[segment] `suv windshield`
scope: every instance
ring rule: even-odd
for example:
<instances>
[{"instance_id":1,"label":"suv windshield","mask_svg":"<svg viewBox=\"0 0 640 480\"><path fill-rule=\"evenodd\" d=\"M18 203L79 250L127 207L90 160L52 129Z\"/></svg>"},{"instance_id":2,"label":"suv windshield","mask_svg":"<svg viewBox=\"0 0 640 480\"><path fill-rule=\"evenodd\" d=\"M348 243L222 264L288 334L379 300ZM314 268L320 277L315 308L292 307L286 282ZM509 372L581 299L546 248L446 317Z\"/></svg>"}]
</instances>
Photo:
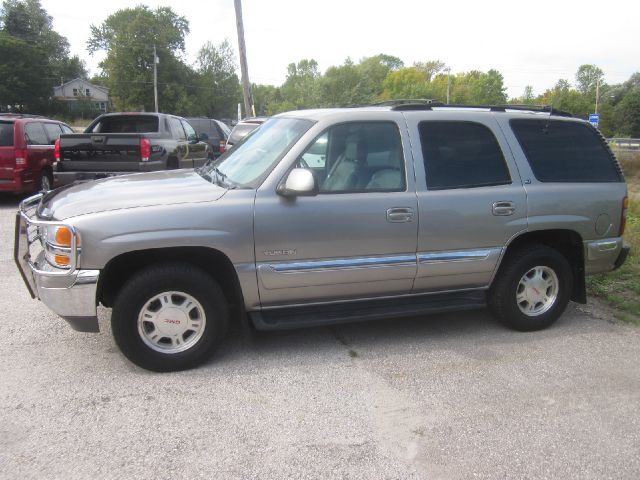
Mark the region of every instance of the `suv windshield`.
<instances>
[{"instance_id":1,"label":"suv windshield","mask_svg":"<svg viewBox=\"0 0 640 480\"><path fill-rule=\"evenodd\" d=\"M216 161L205 165L198 173L219 183L225 183L232 186L254 188L258 186L276 162L280 160L289 149L311 126L313 122L307 120L286 118L275 118L269 120L253 133L249 135Z\"/></svg>"}]
</instances>

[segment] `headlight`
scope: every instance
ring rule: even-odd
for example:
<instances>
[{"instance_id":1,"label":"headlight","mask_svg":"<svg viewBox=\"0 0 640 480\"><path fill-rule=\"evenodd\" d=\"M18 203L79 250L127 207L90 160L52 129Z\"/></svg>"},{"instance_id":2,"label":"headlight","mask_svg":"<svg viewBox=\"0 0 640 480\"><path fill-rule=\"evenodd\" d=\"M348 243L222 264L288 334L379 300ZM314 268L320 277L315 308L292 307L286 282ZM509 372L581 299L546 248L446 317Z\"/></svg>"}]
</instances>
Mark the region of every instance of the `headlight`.
<instances>
[{"instance_id":1,"label":"headlight","mask_svg":"<svg viewBox=\"0 0 640 480\"><path fill-rule=\"evenodd\" d=\"M46 227L42 227L40 232L46 260L52 265L59 268L69 268L71 263L73 233L69 227L62 225L47 225ZM80 244L80 240L79 235L76 235L76 252Z\"/></svg>"}]
</instances>

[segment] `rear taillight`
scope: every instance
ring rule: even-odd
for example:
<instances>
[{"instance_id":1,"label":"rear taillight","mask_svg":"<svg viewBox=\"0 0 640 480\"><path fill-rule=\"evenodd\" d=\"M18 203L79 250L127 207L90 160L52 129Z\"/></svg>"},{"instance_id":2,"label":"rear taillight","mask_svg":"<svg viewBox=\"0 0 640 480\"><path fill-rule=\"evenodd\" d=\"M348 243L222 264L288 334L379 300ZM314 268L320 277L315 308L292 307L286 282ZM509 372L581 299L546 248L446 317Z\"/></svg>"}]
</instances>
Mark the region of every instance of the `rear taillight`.
<instances>
[{"instance_id":1,"label":"rear taillight","mask_svg":"<svg viewBox=\"0 0 640 480\"><path fill-rule=\"evenodd\" d=\"M140 141L140 148L141 162L145 162L149 161L151 154L151 143L149 139L147 138L141 138Z\"/></svg>"},{"instance_id":2,"label":"rear taillight","mask_svg":"<svg viewBox=\"0 0 640 480\"><path fill-rule=\"evenodd\" d=\"M622 236L624 233L626 225L628 207L629 205L629 200L627 196L625 196L622 203L622 208L620 224L619 236Z\"/></svg>"},{"instance_id":3,"label":"rear taillight","mask_svg":"<svg viewBox=\"0 0 640 480\"><path fill-rule=\"evenodd\" d=\"M219 153L222 154L225 152L225 145L226 145L224 140L220 140L219 143Z\"/></svg>"},{"instance_id":4,"label":"rear taillight","mask_svg":"<svg viewBox=\"0 0 640 480\"><path fill-rule=\"evenodd\" d=\"M59 138L55 140L54 155L56 161L60 161L61 160L60 147L60 140Z\"/></svg>"},{"instance_id":5,"label":"rear taillight","mask_svg":"<svg viewBox=\"0 0 640 480\"><path fill-rule=\"evenodd\" d=\"M16 148L15 151L15 169L16 171L25 169L27 165L28 150L26 149L20 149Z\"/></svg>"}]
</instances>

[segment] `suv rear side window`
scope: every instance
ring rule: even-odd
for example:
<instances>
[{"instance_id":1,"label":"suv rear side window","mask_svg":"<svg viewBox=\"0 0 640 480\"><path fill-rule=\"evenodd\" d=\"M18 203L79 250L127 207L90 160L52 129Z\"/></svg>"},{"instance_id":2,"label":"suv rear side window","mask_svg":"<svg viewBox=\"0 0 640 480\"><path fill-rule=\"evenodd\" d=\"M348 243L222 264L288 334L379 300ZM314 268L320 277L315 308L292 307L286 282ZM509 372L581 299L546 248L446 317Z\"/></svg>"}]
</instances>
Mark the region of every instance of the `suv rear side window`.
<instances>
[{"instance_id":1,"label":"suv rear side window","mask_svg":"<svg viewBox=\"0 0 640 480\"><path fill-rule=\"evenodd\" d=\"M49 140L46 135L41 123L39 122L32 122L25 125L25 131L27 138L27 145L49 145Z\"/></svg>"},{"instance_id":2,"label":"suv rear side window","mask_svg":"<svg viewBox=\"0 0 640 480\"><path fill-rule=\"evenodd\" d=\"M588 125L571 121L523 119L510 121L510 125L526 156L536 178L543 182L618 182L622 180L614 160L598 134Z\"/></svg>"},{"instance_id":3,"label":"suv rear side window","mask_svg":"<svg viewBox=\"0 0 640 480\"><path fill-rule=\"evenodd\" d=\"M14 146L14 122L0 122L0 147Z\"/></svg>"},{"instance_id":4,"label":"suv rear side window","mask_svg":"<svg viewBox=\"0 0 640 480\"><path fill-rule=\"evenodd\" d=\"M430 190L436 190L460 188L469 188L509 184L511 180L503 154L495 137L489 128L479 123L450 121L426 121L419 124L419 131L425 165L427 185Z\"/></svg>"}]
</instances>

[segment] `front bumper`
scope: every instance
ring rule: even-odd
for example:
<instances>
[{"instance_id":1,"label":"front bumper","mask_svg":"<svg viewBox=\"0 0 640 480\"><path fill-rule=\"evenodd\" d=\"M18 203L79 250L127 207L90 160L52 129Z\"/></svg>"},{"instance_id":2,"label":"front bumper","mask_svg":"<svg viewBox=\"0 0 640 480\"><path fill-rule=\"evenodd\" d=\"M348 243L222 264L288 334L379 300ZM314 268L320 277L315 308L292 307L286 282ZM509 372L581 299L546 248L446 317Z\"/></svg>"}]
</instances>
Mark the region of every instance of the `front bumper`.
<instances>
[{"instance_id":1,"label":"front bumper","mask_svg":"<svg viewBox=\"0 0 640 480\"><path fill-rule=\"evenodd\" d=\"M39 194L22 202L16 218L14 253L14 260L31 296L39 299L54 312L69 322L73 329L88 332L98 332L96 300L97 286L100 270L84 270L76 268L78 262L77 253L73 255L70 268L66 270L53 267L45 259L44 250L38 251L38 228L47 225L64 223L39 220L29 216L27 212L37 204L43 195ZM74 232L73 251L76 251L77 235L72 226L66 225Z\"/></svg>"}]
</instances>

